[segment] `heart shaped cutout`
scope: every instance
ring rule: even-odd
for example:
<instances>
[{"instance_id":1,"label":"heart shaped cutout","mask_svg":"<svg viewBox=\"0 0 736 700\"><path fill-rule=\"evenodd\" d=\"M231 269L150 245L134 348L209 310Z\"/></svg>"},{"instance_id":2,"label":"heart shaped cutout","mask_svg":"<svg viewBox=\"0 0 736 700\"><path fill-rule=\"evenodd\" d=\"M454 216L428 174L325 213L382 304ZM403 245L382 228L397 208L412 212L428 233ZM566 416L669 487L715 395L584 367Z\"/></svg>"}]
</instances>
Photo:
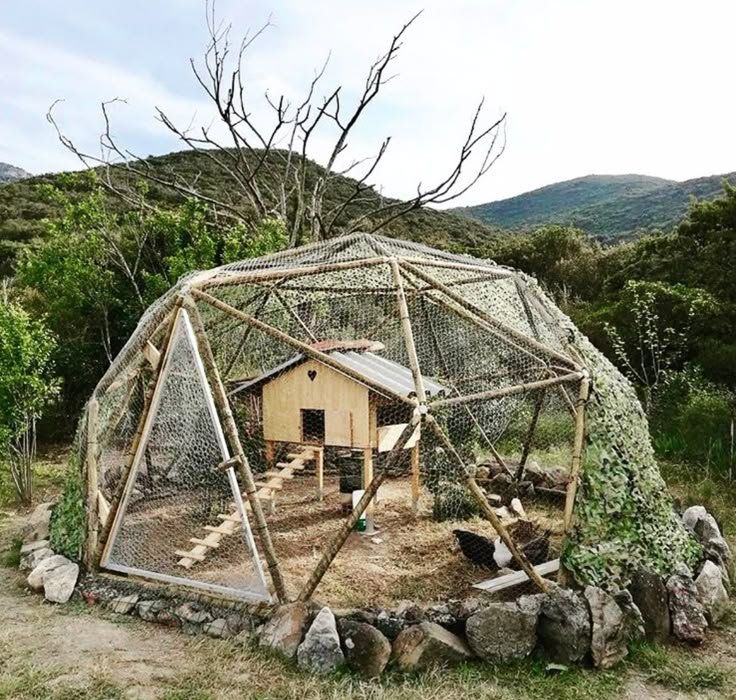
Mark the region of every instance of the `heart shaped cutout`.
<instances>
[{"instance_id":1,"label":"heart shaped cutout","mask_svg":"<svg viewBox=\"0 0 736 700\"><path fill-rule=\"evenodd\" d=\"M314 381L317 375L317 371L313 369L312 369L307 372L310 381Z\"/></svg>"}]
</instances>

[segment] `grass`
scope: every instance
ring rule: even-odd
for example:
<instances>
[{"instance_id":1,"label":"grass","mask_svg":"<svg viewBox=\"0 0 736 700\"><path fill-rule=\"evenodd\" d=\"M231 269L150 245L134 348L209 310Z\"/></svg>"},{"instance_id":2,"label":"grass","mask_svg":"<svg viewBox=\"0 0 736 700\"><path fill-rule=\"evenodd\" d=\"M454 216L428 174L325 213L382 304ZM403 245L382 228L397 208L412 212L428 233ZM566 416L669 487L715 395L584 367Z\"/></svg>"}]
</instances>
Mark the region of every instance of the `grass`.
<instances>
[{"instance_id":1,"label":"grass","mask_svg":"<svg viewBox=\"0 0 736 700\"><path fill-rule=\"evenodd\" d=\"M635 650L632 663L642 673L646 680L669 689L688 692L711 690L724 690L729 684L730 674L726 669L715 664L712 660L698 656L691 650L674 647L643 645Z\"/></svg>"}]
</instances>

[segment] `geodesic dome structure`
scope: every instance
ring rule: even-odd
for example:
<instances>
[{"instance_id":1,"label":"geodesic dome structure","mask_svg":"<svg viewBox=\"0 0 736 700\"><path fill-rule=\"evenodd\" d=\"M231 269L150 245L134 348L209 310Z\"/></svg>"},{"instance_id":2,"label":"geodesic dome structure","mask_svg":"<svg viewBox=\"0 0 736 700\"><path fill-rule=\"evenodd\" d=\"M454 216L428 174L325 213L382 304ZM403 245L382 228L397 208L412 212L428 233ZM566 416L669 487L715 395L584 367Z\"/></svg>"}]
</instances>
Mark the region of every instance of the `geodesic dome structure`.
<instances>
[{"instance_id":1,"label":"geodesic dome structure","mask_svg":"<svg viewBox=\"0 0 736 700\"><path fill-rule=\"evenodd\" d=\"M616 586L642 563L662 571L698 555L674 513L651 451L645 419L632 388L526 275L490 262L374 235L357 234L189 275L150 308L93 393L79 438L87 476L88 519L87 562L109 571L248 601L318 597L335 605L460 595L471 586L484 585L501 566L510 566L540 589L561 554L567 579Z\"/></svg>"}]
</instances>

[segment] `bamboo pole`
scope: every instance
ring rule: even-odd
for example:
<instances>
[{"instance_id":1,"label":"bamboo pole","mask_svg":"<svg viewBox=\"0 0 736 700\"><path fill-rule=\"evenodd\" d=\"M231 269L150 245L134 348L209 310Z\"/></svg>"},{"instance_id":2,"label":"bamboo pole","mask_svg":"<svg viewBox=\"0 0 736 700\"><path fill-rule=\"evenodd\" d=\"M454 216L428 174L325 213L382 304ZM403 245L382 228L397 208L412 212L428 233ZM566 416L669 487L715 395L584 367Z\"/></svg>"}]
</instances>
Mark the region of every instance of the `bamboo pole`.
<instances>
[{"instance_id":1,"label":"bamboo pole","mask_svg":"<svg viewBox=\"0 0 736 700\"><path fill-rule=\"evenodd\" d=\"M436 408L454 405L458 405L479 400L487 400L500 398L516 394L549 387L580 380L586 375L585 371L577 371L565 375L526 383L498 389L494 389L458 397L452 397L433 401L428 405L432 408Z\"/></svg>"},{"instance_id":2,"label":"bamboo pole","mask_svg":"<svg viewBox=\"0 0 736 700\"><path fill-rule=\"evenodd\" d=\"M190 291L206 289L212 287L219 287L261 282L265 280L278 279L288 279L298 277L304 277L331 272L340 271L362 267L368 267L386 263L389 258L382 256L378 257L368 258L356 260L328 263L291 268L260 269L242 273L230 274L223 270L224 277L209 278L198 283L196 281L190 285Z\"/></svg>"},{"instance_id":3,"label":"bamboo pole","mask_svg":"<svg viewBox=\"0 0 736 700\"><path fill-rule=\"evenodd\" d=\"M117 519L118 511L126 489L132 466L136 456L150 409L153 397L164 361L169 349L171 338L182 302L182 297L178 296L171 310L169 322L160 350L161 354L161 360L155 370L148 391L145 396L143 408L136 431L131 441L117 487L110 503L110 510L108 516L98 537L97 549L93 558L93 565L98 567L107 552L109 536L114 523Z\"/></svg>"},{"instance_id":4,"label":"bamboo pole","mask_svg":"<svg viewBox=\"0 0 736 700\"><path fill-rule=\"evenodd\" d=\"M333 539L327 546L320 560L298 596L298 600L305 601L309 600L328 569L347 540L358 520L375 496L388 471L393 468L406 444L414 433L416 427L419 423L421 414L417 411L402 432L394 446L389 453L382 467L367 486L363 495L348 518Z\"/></svg>"},{"instance_id":5,"label":"bamboo pole","mask_svg":"<svg viewBox=\"0 0 736 700\"><path fill-rule=\"evenodd\" d=\"M402 260L400 264L416 276L442 293L454 302L495 329L507 343L524 345L529 349L553 358L576 369L582 369L575 360L543 344L495 318L482 309L473 304L444 284L433 278L406 260Z\"/></svg>"},{"instance_id":6,"label":"bamboo pole","mask_svg":"<svg viewBox=\"0 0 736 700\"><path fill-rule=\"evenodd\" d=\"M446 261L428 258L401 256L400 259L413 265L418 264L433 267L459 270L473 272L486 272L496 276L500 279L514 276L516 273L512 270L505 269L500 267L493 267L482 264L477 265L473 264L460 263L452 261Z\"/></svg>"},{"instance_id":7,"label":"bamboo pole","mask_svg":"<svg viewBox=\"0 0 736 700\"><path fill-rule=\"evenodd\" d=\"M276 298L291 317L295 320L312 342L316 342L317 338L306 324L296 312L286 301L280 293L274 288L273 293L274 297Z\"/></svg>"},{"instance_id":8,"label":"bamboo pole","mask_svg":"<svg viewBox=\"0 0 736 700\"><path fill-rule=\"evenodd\" d=\"M411 463L411 490L412 512L415 516L418 512L418 507L420 495L420 446L418 441L411 449L410 455Z\"/></svg>"},{"instance_id":9,"label":"bamboo pole","mask_svg":"<svg viewBox=\"0 0 736 700\"><path fill-rule=\"evenodd\" d=\"M88 569L92 569L94 565L94 555L97 549L99 524L98 507L98 413L99 405L97 399L93 396L88 405L87 410L86 472L87 490L86 506L87 514L87 540L85 552L85 562Z\"/></svg>"},{"instance_id":10,"label":"bamboo pole","mask_svg":"<svg viewBox=\"0 0 736 700\"><path fill-rule=\"evenodd\" d=\"M288 599L284 582L279 567L275 551L260 500L256 496L256 486L247 457L242 446L230 404L216 364L214 356L200 315L195 302L191 297L186 297L183 302L184 306L190 313L190 320L197 340L199 352L212 389L215 402L221 415L223 428L233 451L238 460L238 474L244 486L254 519L254 530L260 542L278 600L282 603L286 603Z\"/></svg>"},{"instance_id":11,"label":"bamboo pole","mask_svg":"<svg viewBox=\"0 0 736 700\"><path fill-rule=\"evenodd\" d=\"M432 415L428 415L425 420L433 430L442 444L458 465L467 485L477 500L483 513L496 531L510 552L530 579L542 592L547 592L549 588L548 584L537 572L522 551L517 548L515 543L487 500L485 496L447 436Z\"/></svg>"},{"instance_id":12,"label":"bamboo pole","mask_svg":"<svg viewBox=\"0 0 736 700\"><path fill-rule=\"evenodd\" d=\"M193 296L206 302L218 309L235 317L304 354L348 377L365 385L379 393L412 406L416 406L416 402L412 399L395 392L379 383L371 381L361 374L338 362L329 355L316 349L310 345L292 337L276 328L241 311L200 290L192 289L191 292Z\"/></svg>"},{"instance_id":13,"label":"bamboo pole","mask_svg":"<svg viewBox=\"0 0 736 700\"><path fill-rule=\"evenodd\" d=\"M570 478L567 488L564 516L564 529L565 533L569 532L571 526L575 500L577 491L584 447L585 429L585 407L589 397L590 385L590 380L586 373L580 383L580 387L576 410L576 427L570 473Z\"/></svg>"},{"instance_id":14,"label":"bamboo pole","mask_svg":"<svg viewBox=\"0 0 736 700\"><path fill-rule=\"evenodd\" d=\"M520 482L523 478L527 459L531 450L531 444L534 436L544 402L546 391L542 390L537 398L527 434L523 445L519 463L515 476L515 481Z\"/></svg>"},{"instance_id":15,"label":"bamboo pole","mask_svg":"<svg viewBox=\"0 0 736 700\"><path fill-rule=\"evenodd\" d=\"M400 318L405 345L414 381L417 401L420 405L426 404L426 396L423 378L419 364L408 307L398 263L395 259L391 259L390 264L396 287L397 298Z\"/></svg>"}]
</instances>

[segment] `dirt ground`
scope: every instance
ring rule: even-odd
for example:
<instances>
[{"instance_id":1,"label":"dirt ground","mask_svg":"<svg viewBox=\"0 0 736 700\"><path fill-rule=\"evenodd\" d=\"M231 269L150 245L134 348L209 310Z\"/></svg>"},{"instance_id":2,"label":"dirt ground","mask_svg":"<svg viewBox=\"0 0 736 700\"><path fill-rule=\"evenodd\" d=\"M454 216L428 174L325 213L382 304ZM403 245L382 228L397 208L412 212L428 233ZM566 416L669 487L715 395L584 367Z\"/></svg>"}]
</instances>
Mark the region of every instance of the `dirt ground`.
<instances>
[{"instance_id":1,"label":"dirt ground","mask_svg":"<svg viewBox=\"0 0 736 700\"><path fill-rule=\"evenodd\" d=\"M187 636L176 630L155 626L130 617L117 616L79 601L57 607L26 591L22 574L0 564L0 700L244 700L329 699L392 700L488 699L509 700L632 700L736 699L736 607L722 628L710 631L705 645L699 649L641 647L620 667L606 673L577 668L561 672L547 670L544 663L534 659L511 665L469 664L456 669L440 670L417 677L388 673L378 681L365 682L343 673L323 679L304 674L291 664L242 643ZM0 554L6 551L24 516L13 509L0 509ZM45 489L40 495L45 498L53 494Z\"/></svg>"}]
</instances>

